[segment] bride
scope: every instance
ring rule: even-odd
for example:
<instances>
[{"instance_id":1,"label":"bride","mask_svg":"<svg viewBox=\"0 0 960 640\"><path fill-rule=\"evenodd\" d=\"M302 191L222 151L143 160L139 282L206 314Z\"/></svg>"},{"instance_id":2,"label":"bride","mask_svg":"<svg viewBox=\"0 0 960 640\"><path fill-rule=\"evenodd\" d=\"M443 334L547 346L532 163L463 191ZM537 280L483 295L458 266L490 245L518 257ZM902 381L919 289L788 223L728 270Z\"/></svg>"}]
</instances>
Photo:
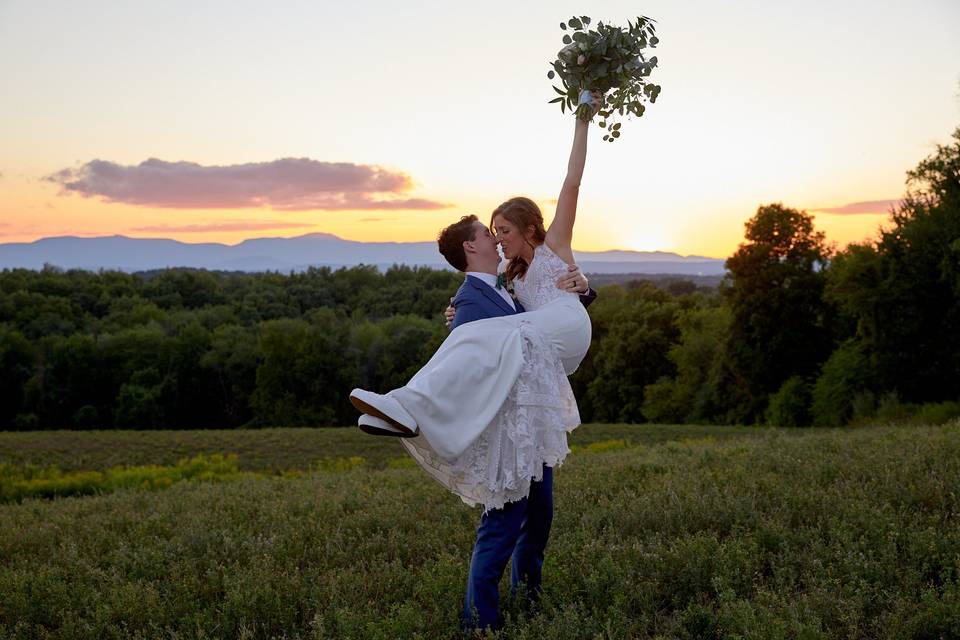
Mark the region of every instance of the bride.
<instances>
[{"instance_id":1,"label":"bride","mask_svg":"<svg viewBox=\"0 0 960 640\"><path fill-rule=\"evenodd\" d=\"M492 214L491 225L507 262L504 273L526 313L475 320L455 328L424 367L405 386L382 395L358 388L351 391L350 400L359 411L378 420L384 430L405 437L402 443L427 472L471 505L482 504L489 510L527 496L531 480L541 479L543 466L558 466L569 452L566 434L580 424L576 402L566 376L574 372L586 355L591 339L591 321L577 294L555 288L555 283L573 262L572 240L579 188L585 162L589 121L577 119L566 175L551 225L545 229L541 212L531 199L519 197L504 202ZM599 104L601 96L595 91L592 104Z\"/></svg>"}]
</instances>

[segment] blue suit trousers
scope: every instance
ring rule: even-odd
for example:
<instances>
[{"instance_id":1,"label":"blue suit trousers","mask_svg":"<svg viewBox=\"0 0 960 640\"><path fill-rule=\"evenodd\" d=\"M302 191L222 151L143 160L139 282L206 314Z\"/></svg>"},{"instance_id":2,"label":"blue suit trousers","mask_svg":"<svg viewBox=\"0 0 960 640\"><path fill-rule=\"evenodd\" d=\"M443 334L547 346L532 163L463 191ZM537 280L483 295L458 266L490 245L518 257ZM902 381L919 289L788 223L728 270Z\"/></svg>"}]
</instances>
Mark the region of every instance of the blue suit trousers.
<instances>
[{"instance_id":1,"label":"blue suit trousers","mask_svg":"<svg viewBox=\"0 0 960 640\"><path fill-rule=\"evenodd\" d=\"M532 481L528 498L506 504L503 508L488 511L482 516L472 556L464 607L461 617L463 630L490 628L499 629L502 625L499 614L499 584L508 561L512 558L511 594L516 594L522 583L530 599L535 601L541 590L542 566L553 516L553 469L544 465L542 481Z\"/></svg>"}]
</instances>

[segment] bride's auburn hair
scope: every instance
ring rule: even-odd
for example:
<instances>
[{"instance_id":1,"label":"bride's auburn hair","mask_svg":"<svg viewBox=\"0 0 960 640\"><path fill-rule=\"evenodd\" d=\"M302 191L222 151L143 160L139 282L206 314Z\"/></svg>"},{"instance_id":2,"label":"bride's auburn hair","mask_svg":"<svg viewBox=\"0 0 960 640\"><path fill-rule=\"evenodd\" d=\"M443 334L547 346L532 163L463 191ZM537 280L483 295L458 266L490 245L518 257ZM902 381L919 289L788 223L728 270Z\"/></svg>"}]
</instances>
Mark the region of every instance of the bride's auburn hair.
<instances>
[{"instance_id":1,"label":"bride's auburn hair","mask_svg":"<svg viewBox=\"0 0 960 640\"><path fill-rule=\"evenodd\" d=\"M513 224L529 245L534 248L545 241L546 233L542 214L536 203L528 198L523 196L511 198L500 205L492 212L490 228L494 232L494 222L497 217L501 217ZM529 264L518 255L510 260L505 271L506 280L511 280L518 276L523 278L528 268ZM533 243L526 236L529 227L533 227Z\"/></svg>"}]
</instances>

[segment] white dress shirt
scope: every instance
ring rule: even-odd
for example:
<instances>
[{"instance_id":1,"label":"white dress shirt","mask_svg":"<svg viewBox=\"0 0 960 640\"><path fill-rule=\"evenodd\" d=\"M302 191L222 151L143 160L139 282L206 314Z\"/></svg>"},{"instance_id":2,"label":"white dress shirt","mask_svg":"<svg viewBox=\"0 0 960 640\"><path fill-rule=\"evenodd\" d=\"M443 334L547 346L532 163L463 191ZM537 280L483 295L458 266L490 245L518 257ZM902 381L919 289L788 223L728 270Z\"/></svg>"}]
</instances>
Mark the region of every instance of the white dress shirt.
<instances>
[{"instance_id":1,"label":"white dress shirt","mask_svg":"<svg viewBox=\"0 0 960 640\"><path fill-rule=\"evenodd\" d=\"M492 288L509 304L512 309L516 310L516 306L514 300L504 286L498 289L496 287L497 276L492 274L482 272L468 271L465 275L475 277L481 280L487 284Z\"/></svg>"}]
</instances>

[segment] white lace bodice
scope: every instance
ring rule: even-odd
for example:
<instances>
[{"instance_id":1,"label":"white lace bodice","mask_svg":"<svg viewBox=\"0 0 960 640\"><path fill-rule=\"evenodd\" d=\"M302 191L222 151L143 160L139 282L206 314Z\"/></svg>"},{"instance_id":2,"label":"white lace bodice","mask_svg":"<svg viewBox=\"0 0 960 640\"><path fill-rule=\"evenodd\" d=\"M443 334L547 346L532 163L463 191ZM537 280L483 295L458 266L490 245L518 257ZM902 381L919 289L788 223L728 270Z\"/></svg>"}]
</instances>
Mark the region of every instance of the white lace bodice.
<instances>
[{"instance_id":1,"label":"white lace bodice","mask_svg":"<svg viewBox=\"0 0 960 640\"><path fill-rule=\"evenodd\" d=\"M526 311L533 311L560 297L567 296L577 296L578 294L561 290L556 287L557 280L568 273L568 264L551 250L545 242L534 248L534 256L523 279L517 278L513 280L514 292Z\"/></svg>"}]
</instances>

